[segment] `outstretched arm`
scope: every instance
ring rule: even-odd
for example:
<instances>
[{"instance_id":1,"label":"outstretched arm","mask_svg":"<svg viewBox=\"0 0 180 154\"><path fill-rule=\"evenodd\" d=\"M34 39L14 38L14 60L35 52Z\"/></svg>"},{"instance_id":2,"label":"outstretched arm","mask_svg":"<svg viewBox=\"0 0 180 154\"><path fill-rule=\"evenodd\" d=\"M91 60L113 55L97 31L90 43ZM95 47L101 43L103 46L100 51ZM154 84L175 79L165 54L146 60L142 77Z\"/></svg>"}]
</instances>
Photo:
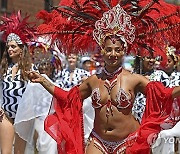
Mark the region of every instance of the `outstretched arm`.
<instances>
[{"instance_id":1,"label":"outstretched arm","mask_svg":"<svg viewBox=\"0 0 180 154\"><path fill-rule=\"evenodd\" d=\"M178 87L175 87L172 93L172 96L173 98L180 97L180 86L176 86Z\"/></svg>"},{"instance_id":2,"label":"outstretched arm","mask_svg":"<svg viewBox=\"0 0 180 154\"><path fill-rule=\"evenodd\" d=\"M67 98L68 92L69 91L66 91L58 87L57 87L49 81L44 77L38 73L34 71L30 72L27 72L29 80L35 83L39 83L51 94L59 100L65 100ZM79 87L80 92L82 100L83 99L84 99L90 96L91 92L91 87L89 85L89 81L91 77L90 78L83 82Z\"/></svg>"},{"instance_id":3,"label":"outstretched arm","mask_svg":"<svg viewBox=\"0 0 180 154\"><path fill-rule=\"evenodd\" d=\"M27 72L28 76L28 77L30 80L31 81L35 83L40 83L50 94L54 95L54 93L55 85L53 84L44 77L38 73L34 71L30 71L32 72Z\"/></svg>"},{"instance_id":4,"label":"outstretched arm","mask_svg":"<svg viewBox=\"0 0 180 154\"><path fill-rule=\"evenodd\" d=\"M44 77L38 73L33 71L31 72L27 72L28 76L28 77L30 80L31 81L35 83L40 83L49 93L53 95L56 99L64 101L67 99L68 91L66 91L58 87L57 87L52 83Z\"/></svg>"}]
</instances>

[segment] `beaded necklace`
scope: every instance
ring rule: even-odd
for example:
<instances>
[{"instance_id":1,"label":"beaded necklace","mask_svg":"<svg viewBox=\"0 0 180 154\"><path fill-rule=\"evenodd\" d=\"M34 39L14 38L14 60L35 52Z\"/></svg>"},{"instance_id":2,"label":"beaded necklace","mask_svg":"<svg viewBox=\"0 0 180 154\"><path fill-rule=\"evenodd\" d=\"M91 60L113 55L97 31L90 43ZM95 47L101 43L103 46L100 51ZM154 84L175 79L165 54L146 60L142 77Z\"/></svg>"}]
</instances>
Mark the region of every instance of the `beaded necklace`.
<instances>
[{"instance_id":1,"label":"beaded necklace","mask_svg":"<svg viewBox=\"0 0 180 154\"><path fill-rule=\"evenodd\" d=\"M103 71L106 75L108 80L109 78L110 80L110 81L116 77L117 77L118 74L122 72L122 67L120 67L113 72L109 72L104 68L103 67Z\"/></svg>"}]
</instances>

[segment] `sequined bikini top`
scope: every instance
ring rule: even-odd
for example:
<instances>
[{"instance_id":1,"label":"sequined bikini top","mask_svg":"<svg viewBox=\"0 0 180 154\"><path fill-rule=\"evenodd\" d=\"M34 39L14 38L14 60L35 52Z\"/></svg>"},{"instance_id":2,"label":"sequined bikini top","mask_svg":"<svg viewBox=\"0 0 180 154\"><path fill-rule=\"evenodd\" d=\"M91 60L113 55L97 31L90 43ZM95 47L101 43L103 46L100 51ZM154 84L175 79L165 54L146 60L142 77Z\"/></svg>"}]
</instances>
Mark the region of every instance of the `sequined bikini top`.
<instances>
[{"instance_id":1,"label":"sequined bikini top","mask_svg":"<svg viewBox=\"0 0 180 154\"><path fill-rule=\"evenodd\" d=\"M113 104L112 100L108 99L107 103L103 104L101 104L101 95L99 87L95 88L92 92L91 96L92 100L92 104L93 108L100 108L106 105L107 113L107 117L109 114L111 110L111 114L112 112L112 105L116 106L119 109L124 109L131 108L133 104L132 99L132 94L130 93L125 92L122 88L119 88L119 89L116 95L115 101ZM111 82L107 80L105 80L105 82L104 86L107 88L109 96L111 93L111 91L113 88L117 83L117 78Z\"/></svg>"}]
</instances>

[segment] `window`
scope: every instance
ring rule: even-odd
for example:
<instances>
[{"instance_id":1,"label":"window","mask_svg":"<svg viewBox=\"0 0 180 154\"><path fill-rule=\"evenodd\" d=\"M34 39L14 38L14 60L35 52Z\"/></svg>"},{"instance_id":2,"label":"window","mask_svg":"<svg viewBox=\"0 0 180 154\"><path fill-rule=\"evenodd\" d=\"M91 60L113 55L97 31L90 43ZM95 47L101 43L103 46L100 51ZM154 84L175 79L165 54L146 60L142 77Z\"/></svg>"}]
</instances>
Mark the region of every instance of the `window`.
<instances>
[{"instance_id":1,"label":"window","mask_svg":"<svg viewBox=\"0 0 180 154\"><path fill-rule=\"evenodd\" d=\"M7 6L8 0L1 0L1 12L6 12L7 10Z\"/></svg>"},{"instance_id":2,"label":"window","mask_svg":"<svg viewBox=\"0 0 180 154\"><path fill-rule=\"evenodd\" d=\"M51 6L53 5L53 1L51 0L44 0L44 9L49 12L51 11Z\"/></svg>"}]
</instances>

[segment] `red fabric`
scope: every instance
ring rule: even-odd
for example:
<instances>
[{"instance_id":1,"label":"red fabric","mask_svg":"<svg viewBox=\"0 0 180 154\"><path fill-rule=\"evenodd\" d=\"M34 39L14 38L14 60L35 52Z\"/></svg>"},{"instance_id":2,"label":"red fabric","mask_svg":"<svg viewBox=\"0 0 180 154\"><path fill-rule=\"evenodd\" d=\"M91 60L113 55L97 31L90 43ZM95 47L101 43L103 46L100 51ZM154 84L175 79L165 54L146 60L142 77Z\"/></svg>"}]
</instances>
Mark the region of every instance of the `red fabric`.
<instances>
[{"instance_id":1,"label":"red fabric","mask_svg":"<svg viewBox=\"0 0 180 154\"><path fill-rule=\"evenodd\" d=\"M63 154L61 153L72 154L83 154L84 152L84 137L83 124L82 105L82 101L80 96L78 87L76 87L72 88L69 92L67 92L57 87L55 87L54 94L55 97L53 101L55 112L47 117L45 121L45 129L47 132L49 134L55 139L58 145L58 153Z\"/></svg>"},{"instance_id":2,"label":"red fabric","mask_svg":"<svg viewBox=\"0 0 180 154\"><path fill-rule=\"evenodd\" d=\"M161 129L161 124L163 124L165 119L170 115L172 108L173 99L172 98L172 94L173 88L165 88L162 83L158 82L150 82L146 87L146 108L143 116L141 125L139 129L137 130L138 136L136 141L133 145L133 146L127 149L127 153L130 154L149 154L150 152L150 147L154 142L157 136Z\"/></svg>"},{"instance_id":3,"label":"red fabric","mask_svg":"<svg viewBox=\"0 0 180 154\"><path fill-rule=\"evenodd\" d=\"M170 119L172 122L173 124L174 122L174 126L179 120L180 122L180 97L178 97L174 99L172 107L172 111L171 114Z\"/></svg>"},{"instance_id":4,"label":"red fabric","mask_svg":"<svg viewBox=\"0 0 180 154\"><path fill-rule=\"evenodd\" d=\"M46 118L45 125L45 130L57 141L59 153L74 154L84 154L84 141L82 112L82 102L79 91L78 87L75 87L68 92L56 87L54 96L58 99L55 99L54 97L55 113L50 115ZM146 108L145 112L143 116L142 123L139 129L135 132L131 134L137 133L137 140L132 146L127 148L126 153L129 154L146 154L150 153L150 147L157 136L161 129L161 124L163 124L164 120L170 115L172 107L172 103L173 101L171 96L172 94L173 88L165 88L162 83L158 82L150 82L146 87Z\"/></svg>"}]
</instances>

